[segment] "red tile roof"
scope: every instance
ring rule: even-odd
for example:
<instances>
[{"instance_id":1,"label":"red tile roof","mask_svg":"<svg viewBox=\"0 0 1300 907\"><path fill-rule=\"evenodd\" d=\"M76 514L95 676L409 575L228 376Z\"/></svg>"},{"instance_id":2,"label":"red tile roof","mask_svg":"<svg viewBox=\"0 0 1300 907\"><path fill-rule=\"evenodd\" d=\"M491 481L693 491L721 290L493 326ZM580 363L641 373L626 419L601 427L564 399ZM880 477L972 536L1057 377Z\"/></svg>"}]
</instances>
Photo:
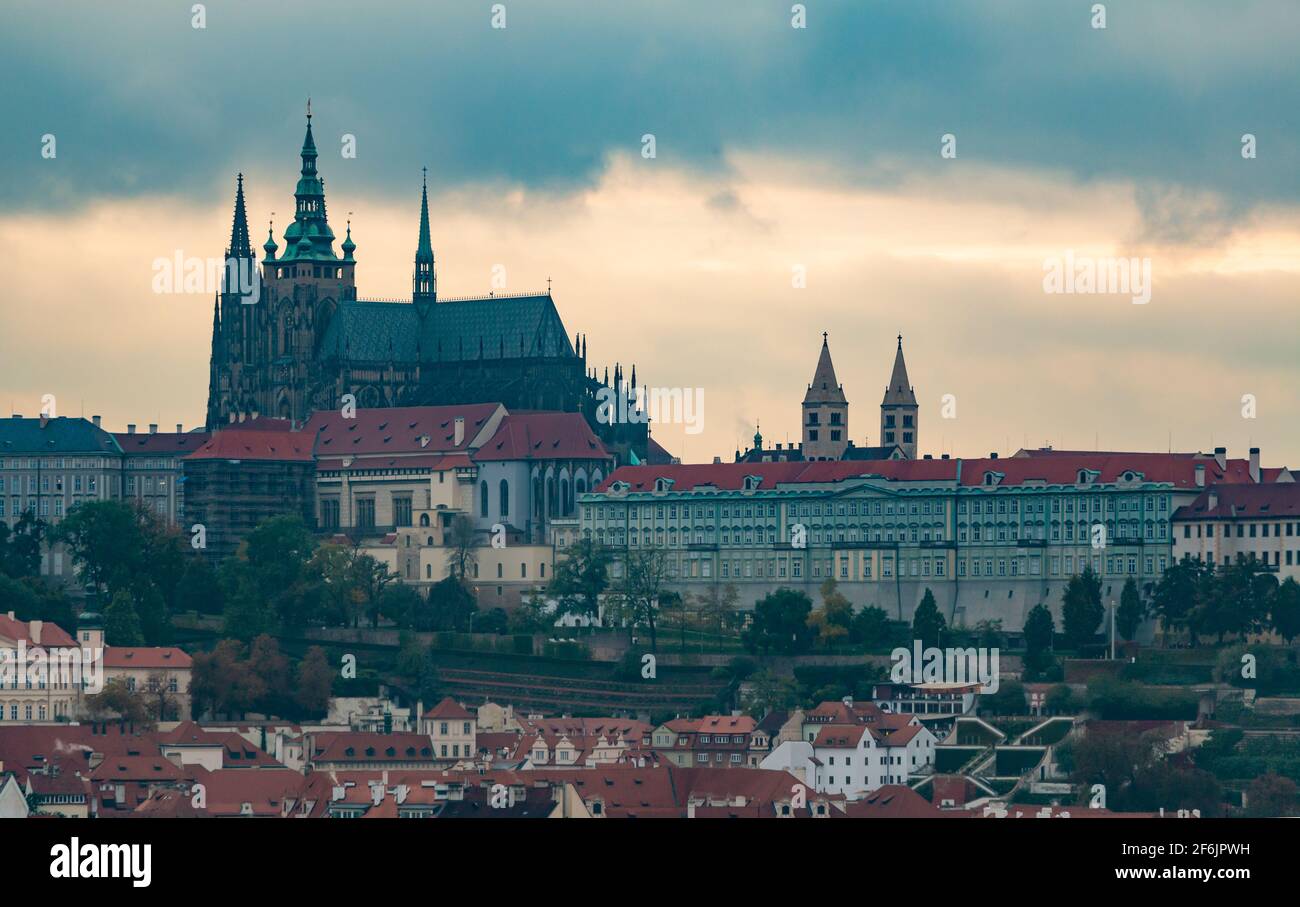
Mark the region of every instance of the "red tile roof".
<instances>
[{"instance_id":1,"label":"red tile roof","mask_svg":"<svg viewBox=\"0 0 1300 907\"><path fill-rule=\"evenodd\" d=\"M1191 502L1175 511L1173 517L1177 520L1217 520L1237 518L1264 519L1293 519L1300 516L1300 483L1288 482L1271 484L1247 485L1237 484L1220 486L1204 491Z\"/></svg>"},{"instance_id":2,"label":"red tile roof","mask_svg":"<svg viewBox=\"0 0 1300 907\"><path fill-rule=\"evenodd\" d=\"M307 759L314 762L388 762L435 761L435 756L432 741L427 735L409 732L388 734L357 732L326 732L313 735L312 750Z\"/></svg>"},{"instance_id":3,"label":"red tile roof","mask_svg":"<svg viewBox=\"0 0 1300 907\"><path fill-rule=\"evenodd\" d=\"M983 485L986 473L999 473L1001 486L1038 482L1048 484L1075 485L1081 468L1099 473L1094 482L1115 483L1128 471L1149 482L1169 483L1179 488L1196 488L1196 466L1204 467L1205 483L1252 483L1248 460L1230 458L1221 469L1213 455L1176 453L1054 452L1050 454L992 458L934 460L834 461L623 466L613 472L597 490L605 492L614 481L628 481L632 491L649 491L659 477L673 479L675 491L688 491L697 486L713 485L721 490L742 490L746 476L762 476L761 490L770 490L781 484L830 483L862 476L876 476L895 481L959 482L963 486ZM1261 479L1274 482L1283 472L1279 469L1261 470Z\"/></svg>"},{"instance_id":4,"label":"red tile roof","mask_svg":"<svg viewBox=\"0 0 1300 907\"><path fill-rule=\"evenodd\" d=\"M344 418L341 412L333 410L315 412L304 429L313 440L316 456L361 456L391 453L439 453L465 450L501 405L497 402L461 405L357 409L354 418ZM458 416L464 418L464 433L460 444L455 443L455 421Z\"/></svg>"},{"instance_id":5,"label":"red tile roof","mask_svg":"<svg viewBox=\"0 0 1300 907\"><path fill-rule=\"evenodd\" d=\"M192 658L178 647L121 647L111 646L104 649L104 667L126 669L132 668L149 669L185 669L192 668Z\"/></svg>"},{"instance_id":6,"label":"red tile roof","mask_svg":"<svg viewBox=\"0 0 1300 907\"><path fill-rule=\"evenodd\" d=\"M49 622L41 622L39 644L33 640L31 623L12 618L5 614L0 614L0 636L17 642L24 641L29 645L38 645L48 648L73 647L77 646L76 640L56 624Z\"/></svg>"},{"instance_id":7,"label":"red tile roof","mask_svg":"<svg viewBox=\"0 0 1300 907\"><path fill-rule=\"evenodd\" d=\"M107 756L101 764L91 771L90 778L94 781L174 781L192 778L196 768L191 766L182 769L161 755L125 755Z\"/></svg>"},{"instance_id":8,"label":"red tile roof","mask_svg":"<svg viewBox=\"0 0 1300 907\"><path fill-rule=\"evenodd\" d=\"M536 459L607 459L609 454L580 413L554 412L525 412L506 415L496 433L473 455L476 461Z\"/></svg>"},{"instance_id":9,"label":"red tile roof","mask_svg":"<svg viewBox=\"0 0 1300 907\"><path fill-rule=\"evenodd\" d=\"M459 720L474 719L476 716L457 703L454 699L448 696L426 711L422 717L434 719L454 719Z\"/></svg>"},{"instance_id":10,"label":"red tile roof","mask_svg":"<svg viewBox=\"0 0 1300 907\"><path fill-rule=\"evenodd\" d=\"M884 785L858 800L845 803L845 814L852 818L946 818L946 814L910 788L904 785Z\"/></svg>"},{"instance_id":11,"label":"red tile roof","mask_svg":"<svg viewBox=\"0 0 1300 907\"><path fill-rule=\"evenodd\" d=\"M312 460L311 435L301 432L241 428L224 429L215 433L193 453L186 458L191 461L213 459L265 461L276 462L303 462Z\"/></svg>"}]
</instances>

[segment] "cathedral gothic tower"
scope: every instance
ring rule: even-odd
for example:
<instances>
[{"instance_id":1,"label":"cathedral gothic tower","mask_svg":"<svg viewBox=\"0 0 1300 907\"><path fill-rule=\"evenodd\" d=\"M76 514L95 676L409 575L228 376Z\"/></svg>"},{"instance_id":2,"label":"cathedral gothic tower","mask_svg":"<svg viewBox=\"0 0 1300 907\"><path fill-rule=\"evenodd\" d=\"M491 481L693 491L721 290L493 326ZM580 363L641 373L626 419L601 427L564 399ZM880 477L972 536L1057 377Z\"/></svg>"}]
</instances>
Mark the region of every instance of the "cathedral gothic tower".
<instances>
[{"instance_id":1,"label":"cathedral gothic tower","mask_svg":"<svg viewBox=\"0 0 1300 907\"><path fill-rule=\"evenodd\" d=\"M900 333L891 376L881 404L881 444L886 445L898 444L907 459L915 459L917 454L918 407L914 390L909 381L902 348L902 338Z\"/></svg>"},{"instance_id":2,"label":"cathedral gothic tower","mask_svg":"<svg viewBox=\"0 0 1300 907\"><path fill-rule=\"evenodd\" d=\"M842 387L837 381L827 342L827 334L823 332L823 343L812 382L808 387L802 406L802 452L805 460L839 460L848 446L847 402Z\"/></svg>"}]
</instances>

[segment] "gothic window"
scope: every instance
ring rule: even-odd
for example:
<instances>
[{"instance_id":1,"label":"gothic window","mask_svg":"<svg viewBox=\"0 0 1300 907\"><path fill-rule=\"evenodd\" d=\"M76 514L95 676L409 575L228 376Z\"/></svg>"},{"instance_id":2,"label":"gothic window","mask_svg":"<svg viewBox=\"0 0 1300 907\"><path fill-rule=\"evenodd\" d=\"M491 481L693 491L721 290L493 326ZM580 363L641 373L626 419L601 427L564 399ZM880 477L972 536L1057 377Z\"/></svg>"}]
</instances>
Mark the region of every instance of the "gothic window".
<instances>
[{"instance_id":1,"label":"gothic window","mask_svg":"<svg viewBox=\"0 0 1300 907\"><path fill-rule=\"evenodd\" d=\"M486 518L489 512L489 505L488 486L486 481L480 481L480 516Z\"/></svg>"},{"instance_id":2,"label":"gothic window","mask_svg":"<svg viewBox=\"0 0 1300 907\"><path fill-rule=\"evenodd\" d=\"M509 487L507 479L501 479L499 486L499 497L500 501L499 510L500 514L503 518L509 516Z\"/></svg>"}]
</instances>

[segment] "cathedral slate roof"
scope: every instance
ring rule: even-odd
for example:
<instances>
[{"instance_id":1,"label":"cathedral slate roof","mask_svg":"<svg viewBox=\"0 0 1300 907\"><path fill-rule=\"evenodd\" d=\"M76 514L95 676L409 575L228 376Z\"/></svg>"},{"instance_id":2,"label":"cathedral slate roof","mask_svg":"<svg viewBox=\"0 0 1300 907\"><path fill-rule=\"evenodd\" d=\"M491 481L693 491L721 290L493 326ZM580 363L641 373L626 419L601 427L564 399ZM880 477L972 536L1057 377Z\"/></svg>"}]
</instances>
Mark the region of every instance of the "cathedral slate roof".
<instances>
[{"instance_id":1,"label":"cathedral slate roof","mask_svg":"<svg viewBox=\"0 0 1300 907\"><path fill-rule=\"evenodd\" d=\"M403 302L344 301L330 322L320 346L320 359L336 357L356 362L450 362L480 359L492 359L528 357L564 357L576 355L550 295L475 298L435 302L422 321L415 305Z\"/></svg>"},{"instance_id":2,"label":"cathedral slate roof","mask_svg":"<svg viewBox=\"0 0 1300 907\"><path fill-rule=\"evenodd\" d=\"M420 332L420 322L416 308L409 303L346 301L341 304L331 320L320 346L320 358L325 359L336 357L358 362L415 362L419 358L417 349Z\"/></svg>"},{"instance_id":3,"label":"cathedral slate roof","mask_svg":"<svg viewBox=\"0 0 1300 907\"><path fill-rule=\"evenodd\" d=\"M453 361L478 359L482 349L482 358L490 359L528 357L568 357L576 355L550 295L532 295L479 298L436 302L429 310L429 316L423 325L422 342L424 361Z\"/></svg>"}]
</instances>

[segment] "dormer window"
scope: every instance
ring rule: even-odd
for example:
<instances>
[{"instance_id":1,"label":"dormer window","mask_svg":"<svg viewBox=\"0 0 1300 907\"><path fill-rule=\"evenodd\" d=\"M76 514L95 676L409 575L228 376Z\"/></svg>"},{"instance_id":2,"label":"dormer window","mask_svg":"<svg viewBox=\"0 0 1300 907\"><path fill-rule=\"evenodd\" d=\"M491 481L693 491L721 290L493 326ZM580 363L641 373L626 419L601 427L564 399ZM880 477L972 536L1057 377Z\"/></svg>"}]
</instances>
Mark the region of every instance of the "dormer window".
<instances>
[{"instance_id":1,"label":"dormer window","mask_svg":"<svg viewBox=\"0 0 1300 907\"><path fill-rule=\"evenodd\" d=\"M655 485L655 492L666 492L671 490L675 480L665 477L656 478Z\"/></svg>"},{"instance_id":2,"label":"dormer window","mask_svg":"<svg viewBox=\"0 0 1300 907\"><path fill-rule=\"evenodd\" d=\"M762 481L762 476L754 475L749 475L744 478L744 490L751 491L758 489Z\"/></svg>"},{"instance_id":3,"label":"dormer window","mask_svg":"<svg viewBox=\"0 0 1300 907\"><path fill-rule=\"evenodd\" d=\"M997 486L1004 477L1003 473L991 471L985 471L983 479L983 484L986 486Z\"/></svg>"},{"instance_id":4,"label":"dormer window","mask_svg":"<svg viewBox=\"0 0 1300 907\"><path fill-rule=\"evenodd\" d=\"M630 483L620 480L612 483L610 487L611 492L616 493L625 493L630 487Z\"/></svg>"}]
</instances>

